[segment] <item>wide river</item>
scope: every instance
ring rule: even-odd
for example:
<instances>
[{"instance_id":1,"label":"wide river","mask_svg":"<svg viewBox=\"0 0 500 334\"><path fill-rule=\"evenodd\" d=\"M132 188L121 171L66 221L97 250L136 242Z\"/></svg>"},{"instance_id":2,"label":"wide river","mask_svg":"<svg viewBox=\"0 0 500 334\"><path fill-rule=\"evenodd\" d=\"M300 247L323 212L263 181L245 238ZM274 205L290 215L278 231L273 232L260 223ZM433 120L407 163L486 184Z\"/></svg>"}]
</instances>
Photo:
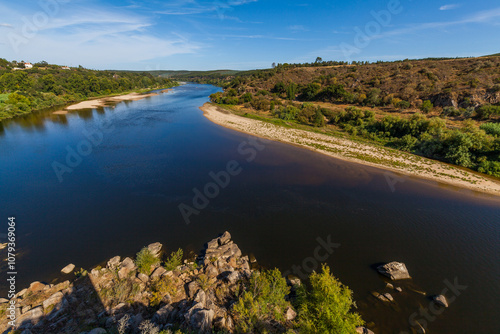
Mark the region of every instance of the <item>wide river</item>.
<instances>
[{"instance_id":1,"label":"wide river","mask_svg":"<svg viewBox=\"0 0 500 334\"><path fill-rule=\"evenodd\" d=\"M17 266L19 290L35 280L50 282L63 279L58 271L69 263L88 269L116 255L132 256L143 246L159 240L169 252L181 247L187 252L201 250L205 242L227 229L245 254L254 254L261 266L306 273L317 267L319 262L327 262L336 277L353 290L359 311L367 322L375 322L376 334L409 332L409 324L418 321L432 333L500 333L500 327L500 227L500 199L416 178L403 177L374 168L338 160L279 142L259 142L252 137L210 123L198 109L219 87L189 84L140 101L124 102L112 107L55 115L48 111L0 123L0 209L1 233L7 233L7 216L16 216L18 257ZM396 284L404 289L400 293L385 289L385 281L374 269L375 265L391 261L405 262L412 276L411 281ZM203 191L207 184L212 198L199 202L187 225L178 205L193 206L194 188ZM211 174L227 170L228 164L240 166L224 188L214 189ZM435 310L428 297L444 292L451 304L445 311ZM374 299L372 291L391 292L396 302L388 305ZM1 285L1 296L6 294L5 280ZM413 290L427 292L427 298Z\"/></svg>"}]
</instances>

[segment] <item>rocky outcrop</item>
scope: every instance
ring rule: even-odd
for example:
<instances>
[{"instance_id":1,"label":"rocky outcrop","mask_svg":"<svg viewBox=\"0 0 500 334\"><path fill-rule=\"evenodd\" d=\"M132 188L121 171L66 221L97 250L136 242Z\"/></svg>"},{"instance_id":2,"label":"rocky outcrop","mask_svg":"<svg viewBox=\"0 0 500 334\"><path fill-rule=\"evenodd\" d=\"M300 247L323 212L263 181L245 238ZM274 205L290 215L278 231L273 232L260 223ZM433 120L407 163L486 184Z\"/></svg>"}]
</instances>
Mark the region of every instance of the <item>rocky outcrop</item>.
<instances>
[{"instance_id":1,"label":"rocky outcrop","mask_svg":"<svg viewBox=\"0 0 500 334\"><path fill-rule=\"evenodd\" d=\"M410 279L411 278L405 264L404 263L396 262L391 262L377 267L377 271L383 275L387 276L388 277L392 280Z\"/></svg>"},{"instance_id":2,"label":"rocky outcrop","mask_svg":"<svg viewBox=\"0 0 500 334\"><path fill-rule=\"evenodd\" d=\"M149 275L137 272L137 267L132 259L116 256L107 261L105 268L97 267L87 272L79 272L80 277L72 282L68 281L55 285L33 282L29 288L18 293L16 299L19 333L28 330L33 334L40 333L54 333L62 331L80 333L82 328L95 328L89 333L110 333L116 331L118 324L136 329L144 324L159 330L168 328L174 323L198 333L208 333L214 330L232 332L234 326L230 307L234 303L242 281L247 280L252 274L249 257L243 256L241 250L232 240L229 231L208 242L205 250L195 259L184 263L173 270L168 270L158 264ZM161 257L163 247L162 243L153 243L147 247L154 256ZM290 308L285 316L290 322L298 315ZM8 328L5 316L0 322L0 333ZM9 300L2 300L0 307L7 307Z\"/></svg>"}]
</instances>

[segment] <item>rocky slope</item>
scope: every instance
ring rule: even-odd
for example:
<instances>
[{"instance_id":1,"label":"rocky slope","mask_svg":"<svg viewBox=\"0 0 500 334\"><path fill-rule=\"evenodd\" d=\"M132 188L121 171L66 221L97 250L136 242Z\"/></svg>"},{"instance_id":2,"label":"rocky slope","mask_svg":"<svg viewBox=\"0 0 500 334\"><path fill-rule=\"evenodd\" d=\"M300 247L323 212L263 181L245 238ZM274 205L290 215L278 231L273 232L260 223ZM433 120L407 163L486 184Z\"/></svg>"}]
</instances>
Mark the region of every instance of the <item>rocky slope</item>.
<instances>
[{"instance_id":1,"label":"rocky slope","mask_svg":"<svg viewBox=\"0 0 500 334\"><path fill-rule=\"evenodd\" d=\"M230 332L234 329L230 310L235 298L240 282L249 278L252 272L248 256L243 256L238 246L232 241L230 233L226 232L221 236L208 242L206 249L195 262L187 262L169 271L159 264L152 267L150 276L140 272L132 259L116 257L109 260L105 268L94 268L88 273L84 271L77 273L80 277L72 282L68 281L55 285L33 282L30 287L19 292L14 299L17 305L15 312L18 332L23 334L36 333L122 333L125 328L153 333L176 326L202 333L216 330ZM0 308L3 314L0 331L8 334L10 327L7 322L9 301L2 298ZM155 257L162 257L162 246L159 242L147 247ZM295 315L291 311L289 315L290 321Z\"/></svg>"}]
</instances>

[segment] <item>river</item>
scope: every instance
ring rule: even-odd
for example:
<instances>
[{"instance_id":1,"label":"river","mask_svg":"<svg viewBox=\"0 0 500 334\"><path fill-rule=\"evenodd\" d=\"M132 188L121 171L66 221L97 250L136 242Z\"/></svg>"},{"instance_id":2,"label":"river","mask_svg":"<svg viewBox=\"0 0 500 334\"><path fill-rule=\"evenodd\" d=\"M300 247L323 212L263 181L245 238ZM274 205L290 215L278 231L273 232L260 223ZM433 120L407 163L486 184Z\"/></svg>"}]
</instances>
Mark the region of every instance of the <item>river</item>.
<instances>
[{"instance_id":1,"label":"river","mask_svg":"<svg viewBox=\"0 0 500 334\"><path fill-rule=\"evenodd\" d=\"M492 333L500 331L500 314L497 302L500 297L500 200L495 197L331 158L300 148L277 142L266 142L210 123L198 108L219 88L208 85L188 84L149 98L94 110L84 110L58 116L46 111L3 122L0 127L0 219L6 234L8 216L16 216L18 288L24 287L34 280L50 282L63 279L58 271L69 263L88 269L116 255L133 256L141 247L156 241L163 243L168 251L182 249L198 252L207 241L228 229L244 253L253 253L261 266L306 273L326 261L335 276L352 289L360 312L367 322L375 322L376 333L398 333L409 330L409 322L417 320L432 333ZM384 279L374 270L375 265L391 261L405 262L413 279L396 285L404 288L402 293L391 292L396 302L388 306L370 296L372 291L386 292ZM429 298L412 291L424 291L429 295L441 293L446 287L451 306L439 315L433 313ZM212 177L228 169L228 162L235 172L216 187ZM192 207L196 189L203 192L208 183L209 198ZM178 207L183 204L194 208L186 221ZM1 295L5 294L6 285L2 284ZM429 313L418 313L422 306Z\"/></svg>"}]
</instances>

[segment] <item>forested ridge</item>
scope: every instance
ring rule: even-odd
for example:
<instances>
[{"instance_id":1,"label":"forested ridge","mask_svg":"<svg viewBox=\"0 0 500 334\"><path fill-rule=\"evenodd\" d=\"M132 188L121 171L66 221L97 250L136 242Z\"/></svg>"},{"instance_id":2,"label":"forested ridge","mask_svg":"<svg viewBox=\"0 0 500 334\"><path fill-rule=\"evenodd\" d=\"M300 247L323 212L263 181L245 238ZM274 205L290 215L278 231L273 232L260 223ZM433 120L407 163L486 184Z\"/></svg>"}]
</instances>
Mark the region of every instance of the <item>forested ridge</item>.
<instances>
[{"instance_id":1,"label":"forested ridge","mask_svg":"<svg viewBox=\"0 0 500 334\"><path fill-rule=\"evenodd\" d=\"M165 77L154 76L150 73L144 72L114 71L102 71L86 69L82 67L70 68L57 65L50 65L45 62L33 64L33 68L24 68L24 63L10 62L4 59L0 59L0 120L55 106L61 106L73 102L77 102L102 96L160 88L169 88L178 84L174 81Z\"/></svg>"},{"instance_id":2,"label":"forested ridge","mask_svg":"<svg viewBox=\"0 0 500 334\"><path fill-rule=\"evenodd\" d=\"M274 119L288 125L305 125L326 133L339 133L468 168L500 178L500 57L482 57L480 58L405 60L396 62L358 63L324 62L319 57L315 63L301 64L276 64L271 69L242 72L229 76L217 77L212 73L191 78L197 81L217 84L225 88L225 92L213 94L211 98L213 103L238 107L240 111L266 119Z\"/></svg>"}]
</instances>

